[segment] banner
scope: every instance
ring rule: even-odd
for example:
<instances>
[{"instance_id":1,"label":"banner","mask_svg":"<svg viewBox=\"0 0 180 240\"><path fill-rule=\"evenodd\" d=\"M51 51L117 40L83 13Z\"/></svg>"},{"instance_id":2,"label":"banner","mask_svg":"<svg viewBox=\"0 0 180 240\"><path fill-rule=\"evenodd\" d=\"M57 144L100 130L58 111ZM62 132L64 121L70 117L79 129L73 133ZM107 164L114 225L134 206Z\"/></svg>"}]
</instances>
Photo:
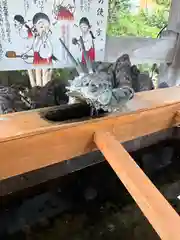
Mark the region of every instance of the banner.
<instances>
[{"instance_id":1,"label":"banner","mask_svg":"<svg viewBox=\"0 0 180 240\"><path fill-rule=\"evenodd\" d=\"M87 55L91 61L103 61L105 49L108 8L108 0L13 0L0 0L0 70L17 70L37 68L59 68L71 66L73 65L59 39L61 38L75 59L84 62L84 53L80 41L80 37L82 37Z\"/></svg>"}]
</instances>

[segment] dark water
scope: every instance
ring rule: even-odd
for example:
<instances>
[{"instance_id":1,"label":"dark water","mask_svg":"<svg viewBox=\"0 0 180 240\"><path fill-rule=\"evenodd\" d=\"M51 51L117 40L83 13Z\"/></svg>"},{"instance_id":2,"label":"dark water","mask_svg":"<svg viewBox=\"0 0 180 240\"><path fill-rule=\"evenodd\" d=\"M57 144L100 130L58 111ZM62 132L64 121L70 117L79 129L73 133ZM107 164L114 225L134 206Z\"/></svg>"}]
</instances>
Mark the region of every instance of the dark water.
<instances>
[{"instance_id":1,"label":"dark water","mask_svg":"<svg viewBox=\"0 0 180 240\"><path fill-rule=\"evenodd\" d=\"M102 110L94 111L94 109L85 103L74 103L76 104L66 105L68 104L55 107L53 109L43 112L42 110L41 115L45 120L47 120L53 122L68 122L83 121L88 120L92 118L99 118L105 116L106 113Z\"/></svg>"},{"instance_id":2,"label":"dark water","mask_svg":"<svg viewBox=\"0 0 180 240\"><path fill-rule=\"evenodd\" d=\"M68 240L95 239L129 239L133 240L140 239L159 239L154 231L119 180L106 161L101 163L58 179L58 184L44 192L31 198L19 199L19 204L12 207L5 207L10 217L6 214L3 220L3 225L1 219L1 226L8 225L8 235L2 235L1 239L12 239L49 240L64 239ZM180 179L180 164L179 160L180 156L179 141L170 141L161 143L133 153L131 155L143 169L145 166L151 179L160 190L166 184L170 184ZM163 148L168 147L174 150L170 160L167 158L168 165L163 167L160 161L159 168L155 167L150 172L146 163L144 166L143 157L146 153L154 155L154 159L161 159L160 155L164 157ZM170 201L179 213L180 211L180 204L173 192L174 196Z\"/></svg>"}]
</instances>

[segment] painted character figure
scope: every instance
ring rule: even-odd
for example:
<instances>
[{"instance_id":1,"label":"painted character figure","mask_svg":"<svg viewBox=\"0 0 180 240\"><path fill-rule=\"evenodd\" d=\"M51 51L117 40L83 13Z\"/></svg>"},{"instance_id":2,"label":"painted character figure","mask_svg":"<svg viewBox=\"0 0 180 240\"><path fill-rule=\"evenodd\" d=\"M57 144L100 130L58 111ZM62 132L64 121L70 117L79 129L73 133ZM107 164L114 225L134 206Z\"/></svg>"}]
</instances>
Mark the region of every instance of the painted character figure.
<instances>
[{"instance_id":1,"label":"painted character figure","mask_svg":"<svg viewBox=\"0 0 180 240\"><path fill-rule=\"evenodd\" d=\"M39 64L52 64L52 57L53 53L52 45L49 38L51 34L50 26L50 22L49 17L45 14L40 12L40 13L35 14L33 18L33 25L36 30L34 41L33 43L34 59L33 63L36 65Z\"/></svg>"},{"instance_id":2,"label":"painted character figure","mask_svg":"<svg viewBox=\"0 0 180 240\"><path fill-rule=\"evenodd\" d=\"M91 61L94 61L95 59L95 49L94 40L95 38L91 30L91 26L88 19L86 17L82 17L79 22L79 26L81 31L81 33L85 48L87 56ZM73 44L78 45L82 53L82 58L81 60L83 64L85 64L85 60L84 53L81 47L80 40L75 38L73 38L72 41Z\"/></svg>"},{"instance_id":3,"label":"painted character figure","mask_svg":"<svg viewBox=\"0 0 180 240\"><path fill-rule=\"evenodd\" d=\"M50 21L49 17L45 14L41 12L35 14L32 21L33 21L33 26L35 30L35 34L33 44L31 48L28 52L31 50L33 50L34 55L33 56L33 64L36 65L50 65L52 64L52 60L55 60L56 62L57 58L53 55L53 50L52 45L50 39L51 33L52 33L50 29Z\"/></svg>"},{"instance_id":4,"label":"painted character figure","mask_svg":"<svg viewBox=\"0 0 180 240\"><path fill-rule=\"evenodd\" d=\"M30 27L28 23L24 20L23 16L19 15L15 15L14 18L14 25L15 27L18 31L20 37L24 39L31 39L33 36L33 29L31 28Z\"/></svg>"},{"instance_id":5,"label":"painted character figure","mask_svg":"<svg viewBox=\"0 0 180 240\"><path fill-rule=\"evenodd\" d=\"M29 47L27 51L20 55L18 54L14 51L7 51L5 55L8 58L19 58L23 59L26 63L30 64L39 65L51 65L54 59L54 61L58 61L58 60L53 54L53 48L50 39L50 37L52 33L50 29L50 21L49 17L45 14L41 12L35 14L32 20L33 24L33 42L31 46Z\"/></svg>"},{"instance_id":6,"label":"painted character figure","mask_svg":"<svg viewBox=\"0 0 180 240\"><path fill-rule=\"evenodd\" d=\"M55 21L63 20L67 20L70 21L74 20L75 4L75 0L54 0L53 5L53 14Z\"/></svg>"}]
</instances>

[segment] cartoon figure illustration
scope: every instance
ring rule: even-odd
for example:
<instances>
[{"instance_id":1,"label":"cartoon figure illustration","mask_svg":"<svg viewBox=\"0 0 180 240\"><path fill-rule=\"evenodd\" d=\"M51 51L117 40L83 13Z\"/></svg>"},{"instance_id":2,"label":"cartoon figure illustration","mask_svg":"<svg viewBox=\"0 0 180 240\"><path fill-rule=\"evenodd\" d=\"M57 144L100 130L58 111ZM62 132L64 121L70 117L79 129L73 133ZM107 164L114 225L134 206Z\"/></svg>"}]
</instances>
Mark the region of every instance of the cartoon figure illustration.
<instances>
[{"instance_id":1,"label":"cartoon figure illustration","mask_svg":"<svg viewBox=\"0 0 180 240\"><path fill-rule=\"evenodd\" d=\"M40 64L52 64L53 54L53 50L51 42L49 36L50 38L51 33L50 26L50 21L49 17L45 14L40 12L40 13L35 14L33 18L33 25L36 30L36 32L32 48L33 48L34 54L34 60L33 62L35 65Z\"/></svg>"},{"instance_id":2,"label":"cartoon figure illustration","mask_svg":"<svg viewBox=\"0 0 180 240\"><path fill-rule=\"evenodd\" d=\"M52 33L50 29L50 20L48 16L44 13L40 12L35 14L32 20L33 24L34 33L33 38L33 43L31 47L26 52L21 55L17 55L16 52L10 51L6 52L6 57L11 58L21 58L27 63L33 64L36 65L51 65L53 60L55 61L59 60L53 55L53 48L51 42L50 37Z\"/></svg>"},{"instance_id":3,"label":"cartoon figure illustration","mask_svg":"<svg viewBox=\"0 0 180 240\"><path fill-rule=\"evenodd\" d=\"M52 10L55 21L54 25L56 23L57 23L58 20L67 20L71 21L74 20L75 4L75 0L54 0L53 5L53 10Z\"/></svg>"},{"instance_id":4,"label":"cartoon figure illustration","mask_svg":"<svg viewBox=\"0 0 180 240\"><path fill-rule=\"evenodd\" d=\"M91 26L89 21L86 17L82 17L79 22L79 26L81 31L81 36L84 43L84 45L87 57L91 60L91 62L95 60L95 49L94 40L95 38L91 30ZM73 38L72 41L73 44L79 46L79 48L82 53L82 58L81 60L84 65L85 63L85 58L84 54L85 54L83 49L82 48L81 44L80 39Z\"/></svg>"},{"instance_id":5,"label":"cartoon figure illustration","mask_svg":"<svg viewBox=\"0 0 180 240\"><path fill-rule=\"evenodd\" d=\"M33 30L29 25L24 19L23 16L19 15L15 15L14 18L14 25L17 30L20 37L24 39L29 39L33 37Z\"/></svg>"}]
</instances>

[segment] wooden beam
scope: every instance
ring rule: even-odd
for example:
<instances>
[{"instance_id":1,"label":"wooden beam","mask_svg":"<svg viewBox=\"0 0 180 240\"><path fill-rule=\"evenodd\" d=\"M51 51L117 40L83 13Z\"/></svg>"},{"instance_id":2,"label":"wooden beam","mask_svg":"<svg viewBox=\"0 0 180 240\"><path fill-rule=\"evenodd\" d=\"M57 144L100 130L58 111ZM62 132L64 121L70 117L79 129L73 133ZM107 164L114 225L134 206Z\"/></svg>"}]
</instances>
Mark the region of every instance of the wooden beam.
<instances>
[{"instance_id":1,"label":"wooden beam","mask_svg":"<svg viewBox=\"0 0 180 240\"><path fill-rule=\"evenodd\" d=\"M32 172L6 179L4 181L0 181L1 190L0 193L0 197L10 194L14 192L20 191L26 188L32 187L46 182L50 180L60 178L58 177L64 176L73 172L81 170L85 168L99 163L104 161L104 157L100 153L96 151L85 155L79 156L73 159L73 161L66 161L58 163L42 169L42 168ZM129 152L133 152L146 147L159 143L160 141L169 140L173 139L177 137L177 140L180 140L180 134L176 133L178 129L169 129L158 132L146 136L138 138L134 140L122 143L123 147Z\"/></svg>"},{"instance_id":2,"label":"wooden beam","mask_svg":"<svg viewBox=\"0 0 180 240\"><path fill-rule=\"evenodd\" d=\"M163 240L180 240L180 218L173 208L172 208L168 202L156 188L145 174L126 151L116 138L108 132L101 131L97 131L94 136L94 140L98 148L102 153L126 188L134 199L142 211L154 228L159 235Z\"/></svg>"},{"instance_id":3,"label":"wooden beam","mask_svg":"<svg viewBox=\"0 0 180 240\"><path fill-rule=\"evenodd\" d=\"M128 112L124 113L115 114L105 117L88 121L62 124L63 123L52 123L40 117L39 111L34 111L24 112L0 116L1 123L0 126L0 151L1 155L0 162L0 180L35 170L81 155L85 154L96 149L96 147L93 141L93 135L96 130L102 129L113 133L121 143L135 138L163 130L179 124L178 122L174 120L175 113L180 109L180 87L173 87L173 88L153 90L136 94L133 100L128 104L129 108Z\"/></svg>"}]
</instances>

